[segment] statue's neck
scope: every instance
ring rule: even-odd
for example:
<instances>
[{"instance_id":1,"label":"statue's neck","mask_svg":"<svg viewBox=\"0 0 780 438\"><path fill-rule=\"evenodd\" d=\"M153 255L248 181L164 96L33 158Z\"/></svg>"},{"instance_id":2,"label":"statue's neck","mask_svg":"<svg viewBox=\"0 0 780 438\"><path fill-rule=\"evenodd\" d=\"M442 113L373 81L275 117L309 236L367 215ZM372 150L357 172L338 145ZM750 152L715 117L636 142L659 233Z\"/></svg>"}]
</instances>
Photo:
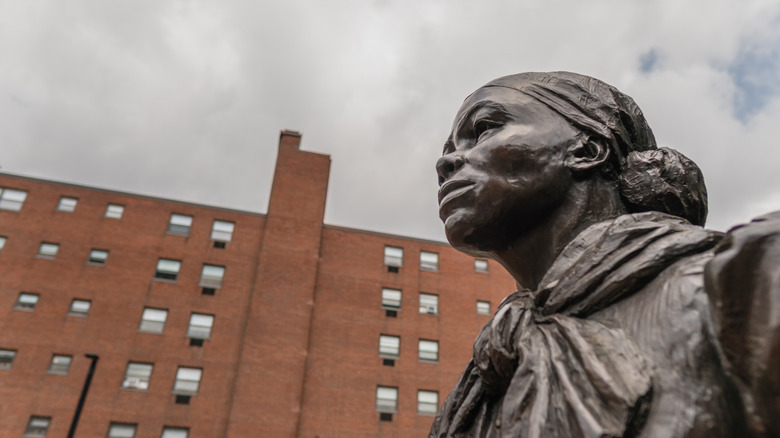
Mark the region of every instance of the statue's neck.
<instances>
[{"instance_id":1,"label":"statue's neck","mask_svg":"<svg viewBox=\"0 0 780 438\"><path fill-rule=\"evenodd\" d=\"M576 182L563 204L556 208L544 223L539 223L533 228L514 238L512 243L503 250L494 252L492 256L507 269L516 281L519 287L535 290L546 272L566 245L586 228L593 224L619 216L627 212L613 184L600 178L595 178Z\"/></svg>"}]
</instances>

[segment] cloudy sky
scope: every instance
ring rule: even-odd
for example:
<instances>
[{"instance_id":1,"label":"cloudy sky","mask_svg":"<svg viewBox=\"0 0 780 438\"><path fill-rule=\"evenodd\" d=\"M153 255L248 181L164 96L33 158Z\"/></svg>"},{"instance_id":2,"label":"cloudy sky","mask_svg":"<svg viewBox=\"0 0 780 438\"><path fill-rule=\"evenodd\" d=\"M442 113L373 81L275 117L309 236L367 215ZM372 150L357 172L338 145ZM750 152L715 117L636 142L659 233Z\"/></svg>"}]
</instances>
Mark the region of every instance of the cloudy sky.
<instances>
[{"instance_id":1,"label":"cloudy sky","mask_svg":"<svg viewBox=\"0 0 780 438\"><path fill-rule=\"evenodd\" d=\"M34 1L0 0L0 167L6 172L265 213L280 128L303 132L302 149L331 154L332 164L326 223L439 240L445 240L437 212L434 164L462 98L494 77L525 71L569 70L597 77L631 95L644 111L660 144L675 147L696 161L704 171L710 194L710 226L719 230L780 206L780 1L637 1L525 0L503 1L415 0L241 1Z\"/></svg>"}]
</instances>

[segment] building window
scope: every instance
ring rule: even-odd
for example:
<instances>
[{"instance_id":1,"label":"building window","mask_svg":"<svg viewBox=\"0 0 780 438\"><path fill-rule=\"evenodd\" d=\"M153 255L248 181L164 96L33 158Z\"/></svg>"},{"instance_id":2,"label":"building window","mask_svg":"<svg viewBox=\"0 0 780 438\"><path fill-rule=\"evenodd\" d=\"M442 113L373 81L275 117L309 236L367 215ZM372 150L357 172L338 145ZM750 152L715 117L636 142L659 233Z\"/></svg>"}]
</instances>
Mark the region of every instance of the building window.
<instances>
[{"instance_id":1,"label":"building window","mask_svg":"<svg viewBox=\"0 0 780 438\"><path fill-rule=\"evenodd\" d=\"M438 272L438 266L439 258L438 253L424 251L420 251L420 270Z\"/></svg>"},{"instance_id":2,"label":"building window","mask_svg":"<svg viewBox=\"0 0 780 438\"><path fill-rule=\"evenodd\" d=\"M143 390L147 390L149 385L150 378L153 370L153 364L139 363L129 362L121 388Z\"/></svg>"},{"instance_id":3,"label":"building window","mask_svg":"<svg viewBox=\"0 0 780 438\"><path fill-rule=\"evenodd\" d=\"M124 209L123 205L112 204L108 204L105 213L104 217L108 218L117 219L121 219L123 215Z\"/></svg>"},{"instance_id":4,"label":"building window","mask_svg":"<svg viewBox=\"0 0 780 438\"><path fill-rule=\"evenodd\" d=\"M401 290L384 288L382 290L382 307L388 309L395 310L400 309L401 305L401 298L402 294Z\"/></svg>"},{"instance_id":5,"label":"building window","mask_svg":"<svg viewBox=\"0 0 780 438\"><path fill-rule=\"evenodd\" d=\"M67 374L72 361L72 356L68 355L60 355L54 354L52 358L49 368L47 372L53 374Z\"/></svg>"},{"instance_id":6,"label":"building window","mask_svg":"<svg viewBox=\"0 0 780 438\"><path fill-rule=\"evenodd\" d=\"M88 263L98 265L105 265L109 252L105 250L100 250L94 249L90 251L90 254L88 259Z\"/></svg>"},{"instance_id":7,"label":"building window","mask_svg":"<svg viewBox=\"0 0 780 438\"><path fill-rule=\"evenodd\" d=\"M0 236L0 251L1 253L3 249L7 240L7 238L3 236Z\"/></svg>"},{"instance_id":8,"label":"building window","mask_svg":"<svg viewBox=\"0 0 780 438\"><path fill-rule=\"evenodd\" d=\"M164 427L162 433L161 438L188 438L189 429L185 428L171 427Z\"/></svg>"},{"instance_id":9,"label":"building window","mask_svg":"<svg viewBox=\"0 0 780 438\"><path fill-rule=\"evenodd\" d=\"M160 258L158 262L156 270L155 277L159 279L176 280L181 266L181 262L176 260L164 259Z\"/></svg>"},{"instance_id":10,"label":"building window","mask_svg":"<svg viewBox=\"0 0 780 438\"><path fill-rule=\"evenodd\" d=\"M199 286L206 288L210 288L215 289L221 287L225 271L225 267L212 265L204 264L200 281Z\"/></svg>"},{"instance_id":11,"label":"building window","mask_svg":"<svg viewBox=\"0 0 780 438\"><path fill-rule=\"evenodd\" d=\"M16 211L20 211L27 196L27 192L25 191L3 188L0 188L0 210Z\"/></svg>"},{"instance_id":12,"label":"building window","mask_svg":"<svg viewBox=\"0 0 780 438\"><path fill-rule=\"evenodd\" d=\"M437 412L438 408L438 392L434 391L418 390L418 414L428 416L435 416Z\"/></svg>"},{"instance_id":13,"label":"building window","mask_svg":"<svg viewBox=\"0 0 780 438\"><path fill-rule=\"evenodd\" d=\"M91 300L74 299L71 304L69 311L69 315L74 316L86 316L91 306Z\"/></svg>"},{"instance_id":14,"label":"building window","mask_svg":"<svg viewBox=\"0 0 780 438\"><path fill-rule=\"evenodd\" d=\"M398 388L394 387L377 386L376 395L376 408L379 413L395 413L397 409Z\"/></svg>"},{"instance_id":15,"label":"building window","mask_svg":"<svg viewBox=\"0 0 780 438\"><path fill-rule=\"evenodd\" d=\"M175 234L184 236L188 236L193 221L193 217L188 215L172 214L170 219L168 228L167 232L171 234Z\"/></svg>"},{"instance_id":16,"label":"building window","mask_svg":"<svg viewBox=\"0 0 780 438\"><path fill-rule=\"evenodd\" d=\"M51 422L51 417L31 416L29 421L23 438L40 438L46 436Z\"/></svg>"},{"instance_id":17,"label":"building window","mask_svg":"<svg viewBox=\"0 0 780 438\"><path fill-rule=\"evenodd\" d=\"M163 333L168 311L163 309L145 308L144 310L139 328L140 332L152 333L159 334Z\"/></svg>"},{"instance_id":18,"label":"building window","mask_svg":"<svg viewBox=\"0 0 780 438\"><path fill-rule=\"evenodd\" d=\"M379 342L379 352L380 356L393 358L397 358L400 353L400 336L384 335L380 335Z\"/></svg>"},{"instance_id":19,"label":"building window","mask_svg":"<svg viewBox=\"0 0 780 438\"><path fill-rule=\"evenodd\" d=\"M219 220L215 220L213 224L211 235L211 240L224 243L226 242L230 242L232 238L232 234L234 230L235 224L232 222L223 221Z\"/></svg>"},{"instance_id":20,"label":"building window","mask_svg":"<svg viewBox=\"0 0 780 438\"><path fill-rule=\"evenodd\" d=\"M398 272L399 267L402 267L403 261L403 248L388 246L384 246L384 265L388 267L388 272Z\"/></svg>"},{"instance_id":21,"label":"building window","mask_svg":"<svg viewBox=\"0 0 780 438\"><path fill-rule=\"evenodd\" d=\"M127 424L111 423L108 434L108 438L134 438L136 431L136 424Z\"/></svg>"},{"instance_id":22,"label":"building window","mask_svg":"<svg viewBox=\"0 0 780 438\"><path fill-rule=\"evenodd\" d=\"M485 301L477 301L476 304L477 314L480 315L484 315L488 316L491 314L490 303L491 302Z\"/></svg>"},{"instance_id":23,"label":"building window","mask_svg":"<svg viewBox=\"0 0 780 438\"><path fill-rule=\"evenodd\" d=\"M438 295L422 293L420 293L420 298L419 303L420 305L419 309L419 313L423 314L438 315Z\"/></svg>"},{"instance_id":24,"label":"building window","mask_svg":"<svg viewBox=\"0 0 780 438\"><path fill-rule=\"evenodd\" d=\"M429 361L438 361L439 351L439 346L438 341L424 340L420 339L418 343L418 356L420 360Z\"/></svg>"},{"instance_id":25,"label":"building window","mask_svg":"<svg viewBox=\"0 0 780 438\"><path fill-rule=\"evenodd\" d=\"M57 211L70 212L74 212L78 201L78 199L70 197L64 197L64 196L60 198L59 203L57 207Z\"/></svg>"},{"instance_id":26,"label":"building window","mask_svg":"<svg viewBox=\"0 0 780 438\"><path fill-rule=\"evenodd\" d=\"M17 352L14 350L0 349L0 370L10 370L11 368Z\"/></svg>"},{"instance_id":27,"label":"building window","mask_svg":"<svg viewBox=\"0 0 780 438\"><path fill-rule=\"evenodd\" d=\"M176 378L174 385L173 392L179 394L187 394L191 395L197 393L202 374L202 370L197 368L179 367L177 371Z\"/></svg>"},{"instance_id":28,"label":"building window","mask_svg":"<svg viewBox=\"0 0 780 438\"><path fill-rule=\"evenodd\" d=\"M209 339L214 320L214 316L204 314L192 313L189 323L187 334L187 337L197 339Z\"/></svg>"},{"instance_id":29,"label":"building window","mask_svg":"<svg viewBox=\"0 0 780 438\"><path fill-rule=\"evenodd\" d=\"M488 261L483 259L475 259L474 262L474 268L476 272L484 273L488 273Z\"/></svg>"},{"instance_id":30,"label":"building window","mask_svg":"<svg viewBox=\"0 0 780 438\"><path fill-rule=\"evenodd\" d=\"M42 242L39 248L39 250L36 256L40 258L54 259L58 253L59 245L57 244Z\"/></svg>"},{"instance_id":31,"label":"building window","mask_svg":"<svg viewBox=\"0 0 780 438\"><path fill-rule=\"evenodd\" d=\"M17 310L22 310L33 311L39 299L39 295L30 293L22 292L19 296L17 301L14 307Z\"/></svg>"}]
</instances>

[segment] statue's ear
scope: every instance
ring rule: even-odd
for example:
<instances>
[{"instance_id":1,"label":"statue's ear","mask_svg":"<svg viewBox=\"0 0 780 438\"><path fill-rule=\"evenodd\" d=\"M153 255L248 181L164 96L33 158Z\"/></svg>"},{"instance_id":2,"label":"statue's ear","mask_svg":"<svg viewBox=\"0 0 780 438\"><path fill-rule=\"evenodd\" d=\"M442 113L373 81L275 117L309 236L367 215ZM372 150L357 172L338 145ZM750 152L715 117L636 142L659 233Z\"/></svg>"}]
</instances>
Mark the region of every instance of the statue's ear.
<instances>
[{"instance_id":1,"label":"statue's ear","mask_svg":"<svg viewBox=\"0 0 780 438\"><path fill-rule=\"evenodd\" d=\"M590 171L599 167L607 161L610 153L610 149L603 140L584 137L578 140L570 145L567 152L566 161L566 166L574 173L581 173Z\"/></svg>"}]
</instances>

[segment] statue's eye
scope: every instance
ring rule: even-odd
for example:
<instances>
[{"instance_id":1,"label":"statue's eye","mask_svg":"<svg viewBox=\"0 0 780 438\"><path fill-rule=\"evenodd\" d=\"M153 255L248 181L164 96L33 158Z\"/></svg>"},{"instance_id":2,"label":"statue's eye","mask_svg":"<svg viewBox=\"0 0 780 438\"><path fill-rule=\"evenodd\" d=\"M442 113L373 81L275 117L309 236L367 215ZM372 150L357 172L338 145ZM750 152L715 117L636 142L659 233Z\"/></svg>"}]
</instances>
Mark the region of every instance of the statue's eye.
<instances>
[{"instance_id":1,"label":"statue's eye","mask_svg":"<svg viewBox=\"0 0 780 438\"><path fill-rule=\"evenodd\" d=\"M474 138L479 140L482 135L486 132L499 126L498 122L483 119L477 120L474 124Z\"/></svg>"}]
</instances>

